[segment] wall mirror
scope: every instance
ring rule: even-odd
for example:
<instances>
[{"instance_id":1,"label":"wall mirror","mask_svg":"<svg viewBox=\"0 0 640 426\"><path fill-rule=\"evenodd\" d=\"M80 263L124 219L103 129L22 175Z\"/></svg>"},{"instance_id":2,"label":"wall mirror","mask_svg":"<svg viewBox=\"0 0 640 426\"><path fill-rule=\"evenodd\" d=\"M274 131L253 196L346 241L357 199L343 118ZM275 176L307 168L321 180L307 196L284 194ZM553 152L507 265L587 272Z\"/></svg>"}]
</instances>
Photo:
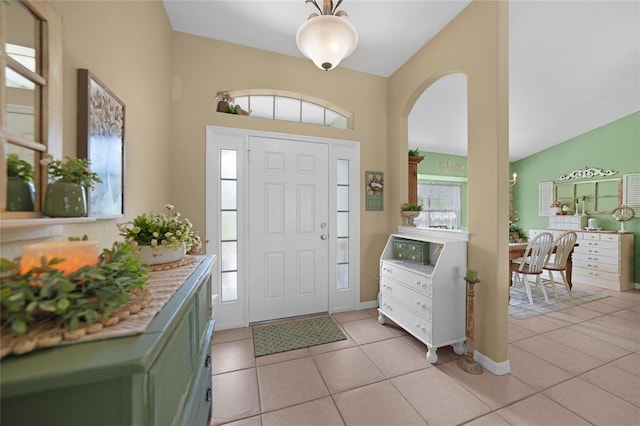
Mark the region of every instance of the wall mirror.
<instances>
[{"instance_id":1,"label":"wall mirror","mask_svg":"<svg viewBox=\"0 0 640 426\"><path fill-rule=\"evenodd\" d=\"M3 220L18 218L41 217L41 208L47 173L40 164L40 160L48 153L60 158L62 144L62 70L62 28L60 16L46 2L4 1L0 4L0 16L4 24L0 33L0 42L2 49L0 73L3 83L0 87L2 92L0 108L0 134L2 145L2 153L0 163L1 210Z\"/></svg>"},{"instance_id":2,"label":"wall mirror","mask_svg":"<svg viewBox=\"0 0 640 426\"><path fill-rule=\"evenodd\" d=\"M554 200L575 210L577 201L579 210L582 214L584 208L585 214L607 214L622 203L622 179L618 178L614 179L594 180L590 181L569 183L554 183Z\"/></svg>"}]
</instances>

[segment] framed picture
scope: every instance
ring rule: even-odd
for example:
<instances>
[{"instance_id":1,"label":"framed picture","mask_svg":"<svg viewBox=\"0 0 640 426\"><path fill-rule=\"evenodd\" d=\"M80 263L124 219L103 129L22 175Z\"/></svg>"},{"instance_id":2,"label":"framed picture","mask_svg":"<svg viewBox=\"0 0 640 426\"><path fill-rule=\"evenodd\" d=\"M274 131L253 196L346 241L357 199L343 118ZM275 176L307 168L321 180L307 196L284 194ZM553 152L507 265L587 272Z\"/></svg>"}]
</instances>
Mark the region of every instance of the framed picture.
<instances>
[{"instance_id":1,"label":"framed picture","mask_svg":"<svg viewBox=\"0 0 640 426\"><path fill-rule=\"evenodd\" d=\"M114 217L121 217L124 213L124 153L125 131L125 104L110 90L86 69L78 69L78 158L87 158L90 162L92 171L98 174L102 181L92 189L88 191L88 216L107 218Z\"/></svg>"},{"instance_id":2,"label":"framed picture","mask_svg":"<svg viewBox=\"0 0 640 426\"><path fill-rule=\"evenodd\" d=\"M366 210L371 211L382 211L384 203L383 193L384 177L384 173L375 171L365 171L365 181L366 189L365 187L366 205Z\"/></svg>"}]
</instances>

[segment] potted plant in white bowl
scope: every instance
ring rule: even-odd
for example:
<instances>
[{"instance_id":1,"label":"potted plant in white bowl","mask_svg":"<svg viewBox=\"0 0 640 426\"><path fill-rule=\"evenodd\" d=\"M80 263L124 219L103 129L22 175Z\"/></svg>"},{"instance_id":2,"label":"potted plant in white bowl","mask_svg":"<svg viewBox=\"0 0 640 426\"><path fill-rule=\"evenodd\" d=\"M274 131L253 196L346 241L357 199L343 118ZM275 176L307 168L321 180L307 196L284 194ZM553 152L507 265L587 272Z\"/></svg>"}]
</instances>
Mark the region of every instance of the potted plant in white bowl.
<instances>
[{"instance_id":1,"label":"potted plant in white bowl","mask_svg":"<svg viewBox=\"0 0 640 426\"><path fill-rule=\"evenodd\" d=\"M144 213L136 217L132 221L118 224L120 235L124 237L126 241L139 249L139 256L143 262L151 265L175 262L182 260L187 253L195 253L201 248L201 239L197 232L192 230L192 223L187 219L182 220L179 212L174 212L174 206L170 204L164 205L166 212L162 214L150 213Z\"/></svg>"},{"instance_id":2,"label":"potted plant in white bowl","mask_svg":"<svg viewBox=\"0 0 640 426\"><path fill-rule=\"evenodd\" d=\"M402 216L405 217L407 226L415 226L413 219L418 216L419 216L423 206L422 204L412 203L404 203L401 207Z\"/></svg>"},{"instance_id":3,"label":"potted plant in white bowl","mask_svg":"<svg viewBox=\"0 0 640 426\"><path fill-rule=\"evenodd\" d=\"M83 217L87 215L86 189L92 189L96 183L102 182L98 175L90 170L90 159L65 157L65 160L55 160L49 154L46 159L41 160L41 164L47 166L49 183L46 188L43 215L50 217Z\"/></svg>"}]
</instances>

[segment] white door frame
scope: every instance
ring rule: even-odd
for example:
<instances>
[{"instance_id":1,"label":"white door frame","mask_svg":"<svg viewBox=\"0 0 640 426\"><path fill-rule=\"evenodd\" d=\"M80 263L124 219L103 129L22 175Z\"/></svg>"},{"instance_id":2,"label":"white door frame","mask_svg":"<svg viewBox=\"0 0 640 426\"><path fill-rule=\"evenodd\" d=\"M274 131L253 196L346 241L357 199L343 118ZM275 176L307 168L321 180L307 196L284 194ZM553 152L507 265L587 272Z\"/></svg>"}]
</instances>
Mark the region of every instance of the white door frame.
<instances>
[{"instance_id":1,"label":"white door frame","mask_svg":"<svg viewBox=\"0 0 640 426\"><path fill-rule=\"evenodd\" d=\"M360 144L357 142L297 135L213 126L206 126L206 212L206 252L212 254L220 254L220 186L219 182L220 170L220 149L231 149L237 151L237 194L238 268L238 289L237 300L224 302L221 300L220 277L220 267L214 269L214 293L218 295L214 308L217 330L249 326L247 275L248 247L250 240L248 233L248 178L250 160L249 137L252 136L328 144L329 148L329 239L328 304L330 313L359 309L360 303ZM342 290L336 290L336 269L337 259L335 234L337 218L336 212L337 174L337 164L339 160L349 160L349 288Z\"/></svg>"}]
</instances>

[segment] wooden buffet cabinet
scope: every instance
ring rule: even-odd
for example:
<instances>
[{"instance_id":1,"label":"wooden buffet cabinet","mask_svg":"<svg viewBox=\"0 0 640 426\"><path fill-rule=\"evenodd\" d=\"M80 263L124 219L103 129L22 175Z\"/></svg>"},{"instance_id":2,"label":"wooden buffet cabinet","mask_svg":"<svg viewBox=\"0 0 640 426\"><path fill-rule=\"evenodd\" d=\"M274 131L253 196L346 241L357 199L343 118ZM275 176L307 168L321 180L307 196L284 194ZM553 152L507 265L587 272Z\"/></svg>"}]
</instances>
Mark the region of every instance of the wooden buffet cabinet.
<instances>
[{"instance_id":1,"label":"wooden buffet cabinet","mask_svg":"<svg viewBox=\"0 0 640 426\"><path fill-rule=\"evenodd\" d=\"M211 341L214 325L212 310L212 270L216 256L203 256L201 262L169 299L141 334L61 346L3 359L1 363L1 425L6 426L67 426L80 425L103 426L179 425L192 426L208 424L212 411Z\"/></svg>"},{"instance_id":2,"label":"wooden buffet cabinet","mask_svg":"<svg viewBox=\"0 0 640 426\"><path fill-rule=\"evenodd\" d=\"M452 344L455 353L460 355L465 353L464 343L466 338L465 322L466 284L463 278L466 270L467 248L467 235L457 231L435 230L408 228L407 233L394 234L390 236L380 259L379 323L384 324L387 317L426 345L428 349L426 357L431 364L437 362L437 348Z\"/></svg>"}]
</instances>

